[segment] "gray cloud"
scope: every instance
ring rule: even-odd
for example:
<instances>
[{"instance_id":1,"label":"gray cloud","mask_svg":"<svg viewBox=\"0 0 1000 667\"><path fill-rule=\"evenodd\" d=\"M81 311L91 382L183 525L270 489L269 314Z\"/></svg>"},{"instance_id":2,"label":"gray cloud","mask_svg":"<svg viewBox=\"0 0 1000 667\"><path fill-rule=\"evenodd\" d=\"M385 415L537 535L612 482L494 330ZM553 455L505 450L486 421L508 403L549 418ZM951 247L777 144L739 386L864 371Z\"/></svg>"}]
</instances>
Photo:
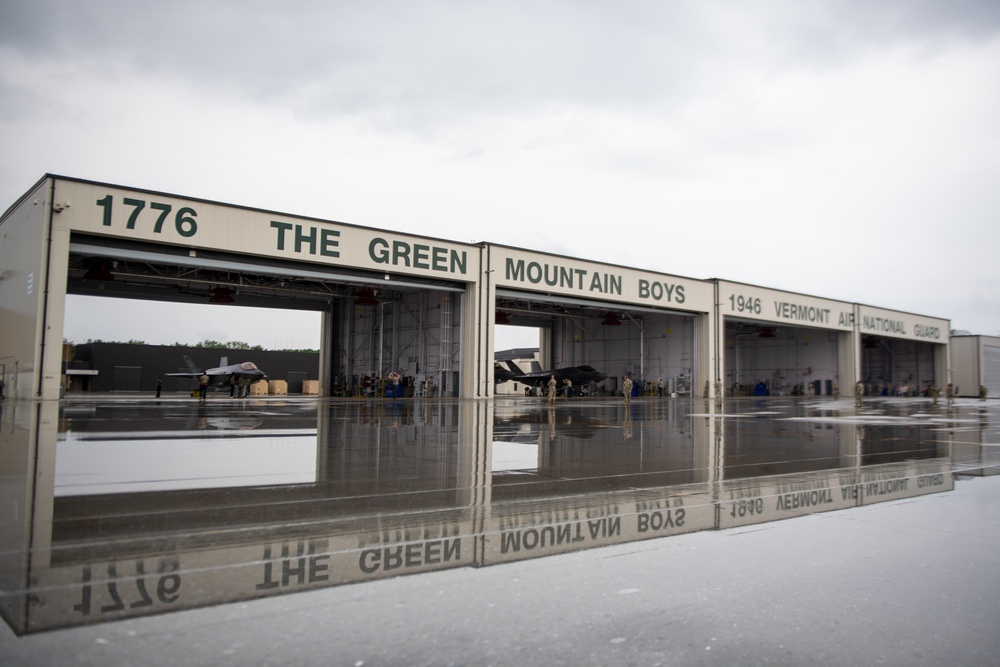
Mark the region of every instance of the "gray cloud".
<instances>
[{"instance_id":1,"label":"gray cloud","mask_svg":"<svg viewBox=\"0 0 1000 667\"><path fill-rule=\"evenodd\" d=\"M940 223L996 248L996 156L997 54L1000 2L908 0L632 2L343 2L182 0L171 2L37 0L0 5L0 132L10 150L0 165L0 186L18 194L45 170L316 214L397 229L402 219L416 231L464 240L472 216L483 239L658 268L698 276L708 273L806 291L834 291L802 281L800 273L828 280L804 246L832 254L856 252L851 233L876 246L873 264L898 243L911 280L928 288L941 280L929 271L937 244L889 233L904 228L932 238ZM586 223L652 229L653 238L602 244L574 232ZM739 240L743 257L708 263L697 253L709 235ZM785 285L746 259L752 256L785 273ZM72 94L57 96L53 85L76 79ZM683 240L685 251L665 259L663 249ZM311 187L295 188L288 183L321 174ZM762 238L753 225L763 221L776 231ZM912 109L904 105L939 101L940 108ZM327 195L328 179L335 179L336 198ZM956 76L955 61L972 67ZM868 299L870 281L857 291Z\"/></svg>"},{"instance_id":2,"label":"gray cloud","mask_svg":"<svg viewBox=\"0 0 1000 667\"><path fill-rule=\"evenodd\" d=\"M968 0L961 2L776 2L737 6L729 3L579 2L468 3L464 2L270 2L184 1L159 4L112 0L102 2L46 1L7 4L0 22L0 45L42 60L68 59L83 67L145 78L184 82L200 95L220 96L288 110L304 118L362 117L383 131L412 133L439 140L453 125L499 118L532 118L561 109L583 108L610 113L631 112L684 124L683 112L724 89L732 102L753 113L753 86L779 61L791 73L797 68L825 68L912 40L941 44L952 38L989 39L1000 27L1000 3ZM774 128L769 131L779 136L790 128Z\"/></svg>"}]
</instances>

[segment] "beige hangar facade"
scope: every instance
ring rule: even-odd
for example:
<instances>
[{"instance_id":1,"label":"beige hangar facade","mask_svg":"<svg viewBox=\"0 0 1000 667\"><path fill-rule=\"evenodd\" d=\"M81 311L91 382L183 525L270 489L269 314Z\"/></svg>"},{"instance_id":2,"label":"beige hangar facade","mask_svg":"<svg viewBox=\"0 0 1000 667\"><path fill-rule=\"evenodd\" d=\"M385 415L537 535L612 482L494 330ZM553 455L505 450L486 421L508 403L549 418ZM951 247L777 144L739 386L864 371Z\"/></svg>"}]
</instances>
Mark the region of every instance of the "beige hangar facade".
<instances>
[{"instance_id":1,"label":"beige hangar facade","mask_svg":"<svg viewBox=\"0 0 1000 667\"><path fill-rule=\"evenodd\" d=\"M0 372L8 398L58 400L63 372L62 345L67 294L193 303L227 303L276 309L312 310L321 313L320 394L397 371L423 382L432 379L439 395L484 400L493 394L494 327L497 321L540 328L540 360L544 368L588 364L609 375L603 391L617 393L623 376L664 382L670 393L699 397L750 394L763 385L769 394L852 395L859 379L873 391L904 385L912 389L948 383L949 320L715 279L699 279L488 243L468 244L48 174L9 207L0 220Z\"/></svg>"}]
</instances>

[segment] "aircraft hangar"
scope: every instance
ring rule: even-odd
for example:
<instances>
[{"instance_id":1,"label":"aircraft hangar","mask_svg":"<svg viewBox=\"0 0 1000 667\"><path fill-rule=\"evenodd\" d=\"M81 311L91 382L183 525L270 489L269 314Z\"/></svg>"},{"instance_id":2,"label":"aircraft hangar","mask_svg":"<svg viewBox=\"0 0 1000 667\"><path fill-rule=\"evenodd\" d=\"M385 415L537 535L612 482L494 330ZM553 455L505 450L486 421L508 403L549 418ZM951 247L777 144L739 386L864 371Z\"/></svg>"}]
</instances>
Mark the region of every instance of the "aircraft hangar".
<instances>
[{"instance_id":1,"label":"aircraft hangar","mask_svg":"<svg viewBox=\"0 0 1000 667\"><path fill-rule=\"evenodd\" d=\"M756 393L851 395L858 380L870 385L869 394L880 388L947 383L949 321L716 279L697 279L489 243L467 244L49 174L41 179L0 217L0 372L10 397L49 399L60 397L62 336L66 295L79 294L161 301L242 305L280 309L313 310L321 313L320 395L350 395L370 388L374 379L397 370L423 389L432 383L437 396L492 398L494 329L497 323L540 328L540 361L545 368L588 364L607 374L604 393L619 392L622 375L645 381L662 380L670 393L700 397Z\"/></svg>"},{"instance_id":2,"label":"aircraft hangar","mask_svg":"<svg viewBox=\"0 0 1000 667\"><path fill-rule=\"evenodd\" d=\"M475 392L475 364L486 355L477 352L478 328L487 325L477 313L481 247L384 231L47 174L3 215L0 232L4 237L0 287L4 312L0 355L9 394L27 398L57 399L59 391L63 318L67 293L162 301L225 304L322 311L320 385L324 394L364 385L395 368L412 377L434 377L439 395L472 396Z\"/></svg>"}]
</instances>

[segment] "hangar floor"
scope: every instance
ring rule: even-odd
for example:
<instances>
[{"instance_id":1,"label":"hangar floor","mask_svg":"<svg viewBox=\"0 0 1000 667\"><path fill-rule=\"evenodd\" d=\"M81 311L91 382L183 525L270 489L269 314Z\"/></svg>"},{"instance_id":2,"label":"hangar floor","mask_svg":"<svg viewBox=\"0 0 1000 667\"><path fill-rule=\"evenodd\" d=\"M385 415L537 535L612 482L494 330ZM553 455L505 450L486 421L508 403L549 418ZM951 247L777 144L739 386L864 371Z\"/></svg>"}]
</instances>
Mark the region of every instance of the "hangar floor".
<instances>
[{"instance_id":1,"label":"hangar floor","mask_svg":"<svg viewBox=\"0 0 1000 667\"><path fill-rule=\"evenodd\" d=\"M994 562L999 545L1000 406L995 401L900 399L731 399L718 406L699 400L668 398L561 399L499 398L489 403L440 399L211 398L205 405L186 397L84 396L49 404L0 402L0 601L7 628L0 630L0 664L468 664L988 664L1000 649L1000 575Z\"/></svg>"}]
</instances>

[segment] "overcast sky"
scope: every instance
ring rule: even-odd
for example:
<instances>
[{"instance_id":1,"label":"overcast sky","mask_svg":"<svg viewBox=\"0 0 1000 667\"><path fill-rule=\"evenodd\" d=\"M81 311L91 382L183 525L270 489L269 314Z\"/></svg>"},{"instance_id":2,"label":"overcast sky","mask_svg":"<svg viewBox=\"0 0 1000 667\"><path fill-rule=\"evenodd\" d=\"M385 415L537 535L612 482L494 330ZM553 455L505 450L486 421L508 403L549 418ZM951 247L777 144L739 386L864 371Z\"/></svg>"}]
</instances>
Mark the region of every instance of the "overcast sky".
<instances>
[{"instance_id":1,"label":"overcast sky","mask_svg":"<svg viewBox=\"0 0 1000 667\"><path fill-rule=\"evenodd\" d=\"M716 277L950 319L953 328L1000 335L1000 3L995 0L680 2L656 1L400 2L176 0L163 4L115 0L34 0L0 5L0 208L5 208L47 172L460 241L489 241L691 277ZM299 322L279 310L252 316L246 323L231 309L220 315L144 315L132 301L126 318L75 300L65 332L68 338L195 342L204 338L296 347L316 345L315 316L305 318L310 339L291 340Z\"/></svg>"}]
</instances>

